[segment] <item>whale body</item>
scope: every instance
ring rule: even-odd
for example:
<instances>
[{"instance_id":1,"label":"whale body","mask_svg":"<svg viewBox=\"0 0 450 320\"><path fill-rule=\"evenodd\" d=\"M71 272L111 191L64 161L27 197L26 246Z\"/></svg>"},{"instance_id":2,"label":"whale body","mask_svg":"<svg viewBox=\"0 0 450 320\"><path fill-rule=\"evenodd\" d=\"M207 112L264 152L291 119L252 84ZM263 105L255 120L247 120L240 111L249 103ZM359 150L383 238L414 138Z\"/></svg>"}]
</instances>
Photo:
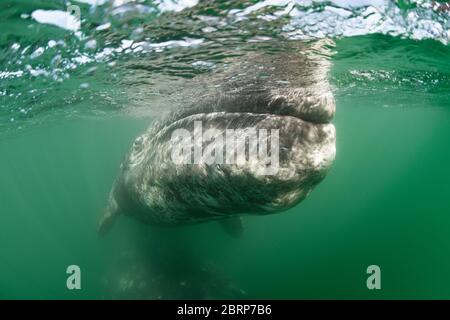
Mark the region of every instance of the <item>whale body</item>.
<instances>
[{"instance_id":1,"label":"whale body","mask_svg":"<svg viewBox=\"0 0 450 320\"><path fill-rule=\"evenodd\" d=\"M302 45L298 45L293 51L273 54L248 54L237 59L219 72L193 79L198 90L187 96L184 107L153 123L144 133L137 137L121 165L120 170L110 193L108 204L100 220L99 231L105 234L119 214L128 215L147 224L168 226L213 221L225 221L224 225L232 232L240 225L240 215L261 215L282 212L298 204L324 179L334 160L336 152L336 135L334 126L330 122L335 114L335 103L327 78L329 63L328 58L310 52ZM229 146L241 142L240 147L248 147L238 162L235 155L226 154ZM266 169L273 163L250 156L250 150L257 151L262 150L276 163L276 168ZM174 138L174 132L193 133L183 138L184 149L174 157L176 142L180 142L179 136ZM262 146L255 146L251 140L255 138L248 132L259 133L267 139ZM214 132L213 136L206 137L194 131L201 125L203 132ZM232 140L226 140L229 132L233 132Z\"/></svg>"}]
</instances>

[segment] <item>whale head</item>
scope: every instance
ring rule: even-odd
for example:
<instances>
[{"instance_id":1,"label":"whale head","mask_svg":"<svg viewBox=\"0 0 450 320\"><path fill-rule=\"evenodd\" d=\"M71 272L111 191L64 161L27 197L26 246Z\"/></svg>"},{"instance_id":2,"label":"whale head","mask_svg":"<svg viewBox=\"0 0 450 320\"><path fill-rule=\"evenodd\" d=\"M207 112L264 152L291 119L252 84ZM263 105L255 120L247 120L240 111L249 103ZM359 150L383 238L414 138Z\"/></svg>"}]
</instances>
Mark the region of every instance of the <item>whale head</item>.
<instances>
[{"instance_id":1,"label":"whale head","mask_svg":"<svg viewBox=\"0 0 450 320\"><path fill-rule=\"evenodd\" d=\"M126 158L111 194L114 205L113 211L130 215L146 223L168 225L224 219L244 214L268 214L286 210L300 203L326 175L334 160L336 152L336 133L331 121L335 112L335 101L327 80L329 61L324 57L311 54L301 49L274 55L249 54L231 64L221 72L194 79L196 90L186 95L185 105L161 120L154 122L149 129L137 138Z\"/></svg>"}]
</instances>

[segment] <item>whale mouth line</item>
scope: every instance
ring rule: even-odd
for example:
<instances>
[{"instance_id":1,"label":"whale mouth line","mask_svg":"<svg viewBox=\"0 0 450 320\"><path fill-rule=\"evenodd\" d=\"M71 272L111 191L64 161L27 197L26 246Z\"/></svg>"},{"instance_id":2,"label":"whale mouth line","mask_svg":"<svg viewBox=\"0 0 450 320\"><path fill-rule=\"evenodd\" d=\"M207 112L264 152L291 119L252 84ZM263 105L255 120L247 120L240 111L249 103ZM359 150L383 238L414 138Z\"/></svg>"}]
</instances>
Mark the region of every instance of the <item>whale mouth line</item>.
<instances>
[{"instance_id":1,"label":"whale mouth line","mask_svg":"<svg viewBox=\"0 0 450 320\"><path fill-rule=\"evenodd\" d=\"M334 117L334 115L329 117L324 121L318 120L313 117L309 117L298 113L292 110L282 110L287 108L282 107L277 110L264 112L238 111L231 110L225 111L211 111L194 113L177 119L176 118L175 122L182 121L194 116L207 115L236 115L247 116L264 119L265 118L274 117L285 120L290 118L294 118L303 122L307 123L311 125L324 125L331 124ZM324 107L320 107L319 106L320 110L325 110L326 106L322 106ZM245 126L245 122L243 121L243 126Z\"/></svg>"},{"instance_id":2,"label":"whale mouth line","mask_svg":"<svg viewBox=\"0 0 450 320\"><path fill-rule=\"evenodd\" d=\"M236 115L247 116L264 119L271 117L275 117L281 119L295 118L296 119L308 123L312 125L323 125L330 124L330 122L317 122L305 119L298 115L292 114L276 113L264 112L266 113L248 112L244 112L224 111L220 111L214 112L208 112L193 114L189 116L179 119L176 121L184 120L193 116L207 115Z\"/></svg>"}]
</instances>

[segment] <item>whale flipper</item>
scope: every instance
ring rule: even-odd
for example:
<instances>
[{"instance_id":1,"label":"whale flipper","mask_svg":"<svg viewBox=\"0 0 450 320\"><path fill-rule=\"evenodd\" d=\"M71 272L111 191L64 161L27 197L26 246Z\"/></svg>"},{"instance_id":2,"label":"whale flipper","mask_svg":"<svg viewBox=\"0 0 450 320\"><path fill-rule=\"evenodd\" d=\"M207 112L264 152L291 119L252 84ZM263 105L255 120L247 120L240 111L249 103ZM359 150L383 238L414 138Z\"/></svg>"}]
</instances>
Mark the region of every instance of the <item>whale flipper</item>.
<instances>
[{"instance_id":1,"label":"whale flipper","mask_svg":"<svg viewBox=\"0 0 450 320\"><path fill-rule=\"evenodd\" d=\"M102 215L99 220L98 227L97 231L99 236L101 237L105 235L109 232L117 218L119 214L119 207L116 200L113 198L111 198L106 209L104 211Z\"/></svg>"},{"instance_id":2,"label":"whale flipper","mask_svg":"<svg viewBox=\"0 0 450 320\"><path fill-rule=\"evenodd\" d=\"M236 216L219 221L220 224L227 234L234 238L240 238L242 235L244 231L243 221L242 217L238 216Z\"/></svg>"}]
</instances>

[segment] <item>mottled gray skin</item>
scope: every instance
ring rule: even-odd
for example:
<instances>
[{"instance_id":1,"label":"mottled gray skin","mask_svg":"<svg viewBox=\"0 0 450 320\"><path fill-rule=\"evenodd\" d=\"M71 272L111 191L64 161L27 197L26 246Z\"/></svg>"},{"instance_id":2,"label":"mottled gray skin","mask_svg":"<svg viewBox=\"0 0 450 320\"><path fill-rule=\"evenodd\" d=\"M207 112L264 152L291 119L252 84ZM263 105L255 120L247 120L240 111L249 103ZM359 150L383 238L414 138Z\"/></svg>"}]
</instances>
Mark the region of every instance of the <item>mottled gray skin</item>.
<instances>
[{"instance_id":1,"label":"mottled gray skin","mask_svg":"<svg viewBox=\"0 0 450 320\"><path fill-rule=\"evenodd\" d=\"M280 212L291 208L303 200L326 175L335 157L335 128L329 123L334 115L335 103L327 81L328 60L299 45L294 51L275 55L258 55L250 54L233 62L230 67L208 76L196 78L198 90L186 95L186 107L153 124L149 129L137 138L121 166L121 170L111 192L108 206L100 222L100 231L107 230L118 213L131 216L147 224L164 225L175 225L226 219L245 214L261 215ZM261 164L249 163L245 165L227 164L175 164L171 159L172 151L171 134L177 128L193 129L194 121L202 121L204 129L212 128L220 130L253 128L260 129L279 129L279 171L272 175L260 175Z\"/></svg>"}]
</instances>

